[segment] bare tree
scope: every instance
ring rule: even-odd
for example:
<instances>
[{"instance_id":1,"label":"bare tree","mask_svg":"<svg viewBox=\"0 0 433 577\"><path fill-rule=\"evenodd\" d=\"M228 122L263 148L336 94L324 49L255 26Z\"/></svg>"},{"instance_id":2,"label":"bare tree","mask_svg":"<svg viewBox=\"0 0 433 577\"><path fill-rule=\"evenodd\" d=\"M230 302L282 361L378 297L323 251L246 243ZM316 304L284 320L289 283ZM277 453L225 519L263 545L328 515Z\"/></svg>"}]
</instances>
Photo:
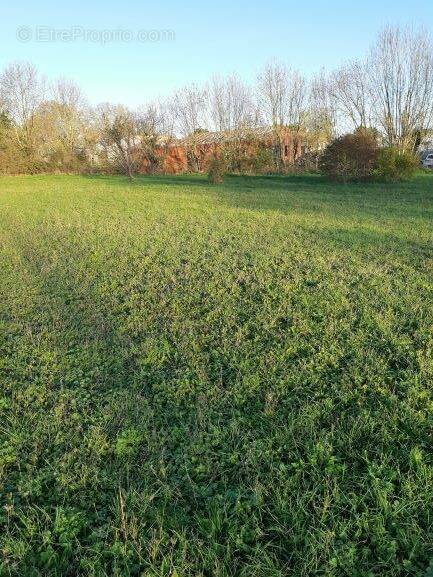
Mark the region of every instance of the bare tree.
<instances>
[{"instance_id":1,"label":"bare tree","mask_svg":"<svg viewBox=\"0 0 433 577\"><path fill-rule=\"evenodd\" d=\"M174 127L169 114L167 114L167 105L161 102L155 102L139 110L136 116L137 129L139 140L138 155L141 163L145 160L151 173L157 170L165 154L173 139L173 133Z\"/></svg>"},{"instance_id":2,"label":"bare tree","mask_svg":"<svg viewBox=\"0 0 433 577\"><path fill-rule=\"evenodd\" d=\"M36 144L35 139L35 114L44 99L45 93L45 82L44 78L40 76L35 67L29 63L25 63L15 62L6 67L0 77L0 98L7 113L14 122L16 129L17 144L22 148L30 152L34 150Z\"/></svg>"},{"instance_id":3,"label":"bare tree","mask_svg":"<svg viewBox=\"0 0 433 577\"><path fill-rule=\"evenodd\" d=\"M63 106L73 109L79 110L85 107L86 103L86 100L80 87L73 81L67 78L60 77L56 80L52 86L51 90L54 100Z\"/></svg>"},{"instance_id":4,"label":"bare tree","mask_svg":"<svg viewBox=\"0 0 433 577\"><path fill-rule=\"evenodd\" d=\"M431 129L433 120L433 46L431 38L426 31L415 31L409 28L388 27L382 31L371 51L368 61L370 85L372 96L372 111L378 127L382 132L388 145L397 145L407 149L412 149L416 146L418 135L424 130Z\"/></svg>"},{"instance_id":5,"label":"bare tree","mask_svg":"<svg viewBox=\"0 0 433 577\"><path fill-rule=\"evenodd\" d=\"M316 162L318 162L318 154L331 140L335 136L337 123L337 114L335 108L333 99L331 97L329 87L329 79L323 70L320 73L313 77L310 83L308 109L306 125L310 149L316 156Z\"/></svg>"},{"instance_id":6,"label":"bare tree","mask_svg":"<svg viewBox=\"0 0 433 577\"><path fill-rule=\"evenodd\" d=\"M330 75L328 85L329 93L339 117L341 128L355 130L362 127L371 127L371 98L367 63L363 61L349 61Z\"/></svg>"},{"instance_id":7,"label":"bare tree","mask_svg":"<svg viewBox=\"0 0 433 577\"><path fill-rule=\"evenodd\" d=\"M131 180L137 167L136 150L139 144L140 135L136 120L134 113L125 107L120 105L103 104L98 107L98 111L100 122L100 141L105 153L106 158L108 162L115 165L120 168Z\"/></svg>"},{"instance_id":8,"label":"bare tree","mask_svg":"<svg viewBox=\"0 0 433 577\"><path fill-rule=\"evenodd\" d=\"M205 89L199 88L196 84L184 87L174 93L169 105L171 114L173 118L176 131L183 136L189 135L200 129L205 127L206 123L207 99L207 94Z\"/></svg>"},{"instance_id":9,"label":"bare tree","mask_svg":"<svg viewBox=\"0 0 433 577\"><path fill-rule=\"evenodd\" d=\"M280 127L289 125L299 131L305 120L305 108L307 103L308 93L308 89L306 81L299 73L278 62L274 62L268 64L259 75L258 80L258 96L264 122L275 127Z\"/></svg>"},{"instance_id":10,"label":"bare tree","mask_svg":"<svg viewBox=\"0 0 433 577\"><path fill-rule=\"evenodd\" d=\"M88 119L86 102L81 90L74 82L61 78L54 83L51 88L52 99L41 106L38 112L43 125L40 129L47 135L47 139L51 141L53 152L59 157L59 161L72 168L78 158L84 159L87 153L88 133L90 124Z\"/></svg>"},{"instance_id":11,"label":"bare tree","mask_svg":"<svg viewBox=\"0 0 433 577\"><path fill-rule=\"evenodd\" d=\"M120 105L102 104L97 109L100 127L100 143L104 151L105 157L108 163L119 168L132 179L134 174L146 160L152 170L158 162L156 151L160 135L159 129L162 124L162 120L157 107L152 105L137 112Z\"/></svg>"},{"instance_id":12,"label":"bare tree","mask_svg":"<svg viewBox=\"0 0 433 577\"><path fill-rule=\"evenodd\" d=\"M296 71L292 71L290 77L288 107L288 124L293 127L298 131L302 128L305 122L308 93L308 87L305 78Z\"/></svg>"},{"instance_id":13,"label":"bare tree","mask_svg":"<svg viewBox=\"0 0 433 577\"><path fill-rule=\"evenodd\" d=\"M212 123L215 129L220 131L235 130L253 126L257 124L257 111L254 105L251 90L236 74L234 74L225 78L215 77L211 80L208 91L209 105L209 111Z\"/></svg>"}]
</instances>

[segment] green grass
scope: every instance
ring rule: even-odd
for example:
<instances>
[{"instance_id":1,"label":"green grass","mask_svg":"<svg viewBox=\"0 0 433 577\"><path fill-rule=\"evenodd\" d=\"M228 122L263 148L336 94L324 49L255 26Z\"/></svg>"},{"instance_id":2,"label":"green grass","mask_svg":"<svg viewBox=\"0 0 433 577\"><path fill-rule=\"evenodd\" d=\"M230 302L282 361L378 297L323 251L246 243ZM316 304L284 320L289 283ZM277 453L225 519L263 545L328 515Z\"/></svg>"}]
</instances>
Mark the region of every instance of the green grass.
<instances>
[{"instance_id":1,"label":"green grass","mask_svg":"<svg viewBox=\"0 0 433 577\"><path fill-rule=\"evenodd\" d=\"M0 574L4 576L278 577L293 576L415 576L433 575L433 174L400 185L332 185L316 177L229 177L222 186L209 186L204 177L147 177L131 183L120 177L1 177L0 183Z\"/></svg>"}]
</instances>

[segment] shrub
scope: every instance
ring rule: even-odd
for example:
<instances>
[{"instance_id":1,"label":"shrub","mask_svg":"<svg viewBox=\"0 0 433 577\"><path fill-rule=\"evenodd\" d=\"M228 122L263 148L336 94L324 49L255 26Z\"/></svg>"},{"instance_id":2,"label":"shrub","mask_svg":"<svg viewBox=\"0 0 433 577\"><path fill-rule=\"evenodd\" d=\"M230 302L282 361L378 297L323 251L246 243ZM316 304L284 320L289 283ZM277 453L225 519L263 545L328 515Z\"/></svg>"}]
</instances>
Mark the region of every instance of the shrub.
<instances>
[{"instance_id":1,"label":"shrub","mask_svg":"<svg viewBox=\"0 0 433 577\"><path fill-rule=\"evenodd\" d=\"M419 165L418 159L411 153L395 147L387 147L380 150L378 155L375 173L378 178L386 180L397 181L408 179L412 177Z\"/></svg>"},{"instance_id":2,"label":"shrub","mask_svg":"<svg viewBox=\"0 0 433 577\"><path fill-rule=\"evenodd\" d=\"M214 156L210 161L208 167L208 178L211 183L216 184L223 182L224 175L226 171L226 163L225 159L221 156Z\"/></svg>"},{"instance_id":3,"label":"shrub","mask_svg":"<svg viewBox=\"0 0 433 577\"><path fill-rule=\"evenodd\" d=\"M262 174L272 172L275 167L272 153L264 147L262 143L256 140L252 139L249 141L244 141L238 140L224 144L221 151L221 155L225 161L227 171L242 174Z\"/></svg>"},{"instance_id":4,"label":"shrub","mask_svg":"<svg viewBox=\"0 0 433 577\"><path fill-rule=\"evenodd\" d=\"M321 152L317 151L307 151L300 157L295 161L295 166L299 172L317 172L319 169L319 165L321 157Z\"/></svg>"},{"instance_id":5,"label":"shrub","mask_svg":"<svg viewBox=\"0 0 433 577\"><path fill-rule=\"evenodd\" d=\"M274 165L273 157L272 153L267 148L259 147L252 156L250 161L251 171L254 174L265 174L273 171Z\"/></svg>"},{"instance_id":6,"label":"shrub","mask_svg":"<svg viewBox=\"0 0 433 577\"><path fill-rule=\"evenodd\" d=\"M373 131L365 129L361 129L352 134L347 134L338 138L331 142L325 150L320 161L320 169L323 174L335 180L347 181L350 180L364 180L373 177L379 150L376 137Z\"/></svg>"}]
</instances>

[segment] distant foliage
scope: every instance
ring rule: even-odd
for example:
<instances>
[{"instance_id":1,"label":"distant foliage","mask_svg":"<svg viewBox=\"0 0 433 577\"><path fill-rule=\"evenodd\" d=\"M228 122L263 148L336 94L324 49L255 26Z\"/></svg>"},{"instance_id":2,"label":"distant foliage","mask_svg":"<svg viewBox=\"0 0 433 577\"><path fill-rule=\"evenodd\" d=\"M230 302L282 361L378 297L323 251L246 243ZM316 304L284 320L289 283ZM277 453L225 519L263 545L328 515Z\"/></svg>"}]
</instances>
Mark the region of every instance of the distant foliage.
<instances>
[{"instance_id":1,"label":"distant foliage","mask_svg":"<svg viewBox=\"0 0 433 577\"><path fill-rule=\"evenodd\" d=\"M243 138L230 139L226 171L244 174L280 173L285 174L319 170L318 162L323 150L344 125L359 133L336 140L324 156L322 170L332 178L342 180L361 180L383 174L383 178L398 180L405 177L413 163L408 157L385 153L373 171L375 151L372 134L359 127L372 126L381 145L416 152L433 129L433 41L428 31L405 26L386 26L378 35L366 55L330 70L324 69L309 80L303 72L276 61L266 64L253 83L245 82L239 75L215 76L202 86L193 82L177 89L156 103L149 103L138 109L107 103L90 106L85 95L74 82L63 78L49 82L30 62L13 62L0 69L0 173L123 173L132 178L135 173L184 172L204 172L206 161L198 151L186 144L184 139L198 134L219 132L223 138L209 141L214 144L226 142L227 133L243 133ZM266 127L279 131L290 129L294 138L289 154L281 154L281 142L265 143L266 153L254 139L255 129ZM371 139L369 148L361 144L363 140ZM182 152L169 145L174 140Z\"/></svg>"},{"instance_id":2,"label":"distant foliage","mask_svg":"<svg viewBox=\"0 0 433 577\"><path fill-rule=\"evenodd\" d=\"M399 181L410 179L412 177L419 166L419 160L410 152L401 150L395 147L387 147L380 150L378 155L377 162L376 173L377 177L384 180Z\"/></svg>"},{"instance_id":3,"label":"distant foliage","mask_svg":"<svg viewBox=\"0 0 433 577\"><path fill-rule=\"evenodd\" d=\"M219 184L223 182L224 176L226 172L227 166L226 159L222 156L213 156L209 163L208 170L208 177L209 181L213 184Z\"/></svg>"},{"instance_id":4,"label":"distant foliage","mask_svg":"<svg viewBox=\"0 0 433 577\"><path fill-rule=\"evenodd\" d=\"M372 131L365 129L360 129L352 134L347 134L332 141L325 150L320 161L320 169L322 173L334 180L347 181L359 181L371 178L374 174L379 152L376 136Z\"/></svg>"}]
</instances>

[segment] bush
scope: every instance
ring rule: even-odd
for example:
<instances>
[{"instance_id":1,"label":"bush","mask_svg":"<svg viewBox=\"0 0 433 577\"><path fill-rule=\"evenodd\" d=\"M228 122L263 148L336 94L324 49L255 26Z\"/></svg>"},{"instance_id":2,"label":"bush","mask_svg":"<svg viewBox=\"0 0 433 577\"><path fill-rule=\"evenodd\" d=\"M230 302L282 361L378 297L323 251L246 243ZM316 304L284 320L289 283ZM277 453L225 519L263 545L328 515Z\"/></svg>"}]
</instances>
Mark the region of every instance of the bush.
<instances>
[{"instance_id":1,"label":"bush","mask_svg":"<svg viewBox=\"0 0 433 577\"><path fill-rule=\"evenodd\" d=\"M274 160L271 151L262 147L259 147L252 156L250 160L250 169L253 174L265 174L271 172L274 168Z\"/></svg>"},{"instance_id":2,"label":"bush","mask_svg":"<svg viewBox=\"0 0 433 577\"><path fill-rule=\"evenodd\" d=\"M226 166L226 171L241 174L265 174L271 172L275 169L273 156L271 152L262 145L259 141L252 140L247 142L241 141L237 141L225 143L221 150L221 155L224 159Z\"/></svg>"},{"instance_id":3,"label":"bush","mask_svg":"<svg viewBox=\"0 0 433 577\"><path fill-rule=\"evenodd\" d=\"M222 183L226 170L226 163L225 159L221 156L214 156L210 161L208 167L208 178L211 183L216 184Z\"/></svg>"},{"instance_id":4,"label":"bush","mask_svg":"<svg viewBox=\"0 0 433 577\"><path fill-rule=\"evenodd\" d=\"M378 155L376 169L375 173L378 178L386 180L397 181L405 180L411 178L419 166L419 161L412 153L393 147L388 147L380 150Z\"/></svg>"},{"instance_id":5,"label":"bush","mask_svg":"<svg viewBox=\"0 0 433 577\"><path fill-rule=\"evenodd\" d=\"M310 173L319 171L319 167L321 156L321 152L317 151L307 151L300 157L295 161L295 166L299 172L308 172Z\"/></svg>"},{"instance_id":6,"label":"bush","mask_svg":"<svg viewBox=\"0 0 433 577\"><path fill-rule=\"evenodd\" d=\"M332 141L325 150L320 161L320 169L323 174L335 180L340 180L345 182L349 180L365 180L371 178L374 174L379 151L376 136L373 131L365 129L361 129L352 134L347 134Z\"/></svg>"}]
</instances>

